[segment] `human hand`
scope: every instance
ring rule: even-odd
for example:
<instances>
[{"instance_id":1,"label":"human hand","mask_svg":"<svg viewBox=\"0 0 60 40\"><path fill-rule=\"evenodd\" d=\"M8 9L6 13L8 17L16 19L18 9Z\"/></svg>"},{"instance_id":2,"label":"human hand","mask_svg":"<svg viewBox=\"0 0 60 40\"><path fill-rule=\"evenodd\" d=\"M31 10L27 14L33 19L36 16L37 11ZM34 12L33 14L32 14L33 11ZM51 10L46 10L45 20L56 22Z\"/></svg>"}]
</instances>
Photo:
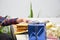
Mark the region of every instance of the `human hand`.
<instances>
[{"instance_id":1,"label":"human hand","mask_svg":"<svg viewBox=\"0 0 60 40\"><path fill-rule=\"evenodd\" d=\"M28 23L28 20L24 18L18 18L17 21L17 23L19 23L23 22Z\"/></svg>"}]
</instances>

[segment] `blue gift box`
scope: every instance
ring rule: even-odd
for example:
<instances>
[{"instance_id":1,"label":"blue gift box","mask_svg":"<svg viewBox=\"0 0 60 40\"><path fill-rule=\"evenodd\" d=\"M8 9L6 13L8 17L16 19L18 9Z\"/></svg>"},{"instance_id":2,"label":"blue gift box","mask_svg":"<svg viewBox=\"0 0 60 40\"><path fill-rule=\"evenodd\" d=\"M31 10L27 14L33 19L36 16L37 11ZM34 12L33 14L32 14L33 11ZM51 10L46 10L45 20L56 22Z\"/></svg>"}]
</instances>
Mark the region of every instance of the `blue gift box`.
<instances>
[{"instance_id":1,"label":"blue gift box","mask_svg":"<svg viewBox=\"0 0 60 40\"><path fill-rule=\"evenodd\" d=\"M46 27L45 23L30 23L28 26L28 28L29 40L46 40L46 36L45 25Z\"/></svg>"}]
</instances>

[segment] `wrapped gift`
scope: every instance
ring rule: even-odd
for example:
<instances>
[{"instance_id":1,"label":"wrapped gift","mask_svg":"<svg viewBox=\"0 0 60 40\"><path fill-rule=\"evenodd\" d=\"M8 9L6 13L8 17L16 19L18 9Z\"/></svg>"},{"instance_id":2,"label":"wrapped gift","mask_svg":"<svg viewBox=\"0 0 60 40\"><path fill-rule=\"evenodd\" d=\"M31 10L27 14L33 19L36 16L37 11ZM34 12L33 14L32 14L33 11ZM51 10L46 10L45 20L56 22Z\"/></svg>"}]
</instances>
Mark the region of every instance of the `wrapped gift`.
<instances>
[{"instance_id":1,"label":"wrapped gift","mask_svg":"<svg viewBox=\"0 0 60 40\"><path fill-rule=\"evenodd\" d=\"M10 26L2 26L0 29L0 33L5 33L10 34Z\"/></svg>"},{"instance_id":2,"label":"wrapped gift","mask_svg":"<svg viewBox=\"0 0 60 40\"><path fill-rule=\"evenodd\" d=\"M29 40L46 40L46 34L45 27L45 23L30 23L28 26L28 28Z\"/></svg>"},{"instance_id":3,"label":"wrapped gift","mask_svg":"<svg viewBox=\"0 0 60 40\"><path fill-rule=\"evenodd\" d=\"M20 24L13 25L14 30L14 34L19 34L28 32L28 23L18 23Z\"/></svg>"}]
</instances>

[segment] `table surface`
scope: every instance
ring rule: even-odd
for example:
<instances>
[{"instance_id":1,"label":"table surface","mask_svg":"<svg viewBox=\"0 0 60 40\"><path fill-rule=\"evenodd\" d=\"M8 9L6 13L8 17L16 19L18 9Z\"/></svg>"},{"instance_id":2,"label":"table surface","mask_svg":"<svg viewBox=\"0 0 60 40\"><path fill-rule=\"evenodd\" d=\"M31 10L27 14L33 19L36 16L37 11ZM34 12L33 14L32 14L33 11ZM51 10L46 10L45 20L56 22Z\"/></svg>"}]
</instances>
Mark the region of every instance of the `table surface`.
<instances>
[{"instance_id":1,"label":"table surface","mask_svg":"<svg viewBox=\"0 0 60 40\"><path fill-rule=\"evenodd\" d=\"M16 35L17 39L18 40L28 40L29 39L28 34L22 34L20 35Z\"/></svg>"}]
</instances>

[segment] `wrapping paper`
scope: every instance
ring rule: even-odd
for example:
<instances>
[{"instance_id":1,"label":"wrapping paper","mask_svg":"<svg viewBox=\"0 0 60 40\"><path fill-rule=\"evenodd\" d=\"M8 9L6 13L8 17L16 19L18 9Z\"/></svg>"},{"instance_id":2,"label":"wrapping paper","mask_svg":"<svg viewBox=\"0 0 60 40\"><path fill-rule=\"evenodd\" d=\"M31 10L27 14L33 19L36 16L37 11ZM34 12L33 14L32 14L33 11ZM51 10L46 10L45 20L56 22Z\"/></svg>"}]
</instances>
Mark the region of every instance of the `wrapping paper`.
<instances>
[{"instance_id":1,"label":"wrapping paper","mask_svg":"<svg viewBox=\"0 0 60 40\"><path fill-rule=\"evenodd\" d=\"M28 25L28 28L29 40L46 40L46 36L45 27L45 23L32 23Z\"/></svg>"}]
</instances>

